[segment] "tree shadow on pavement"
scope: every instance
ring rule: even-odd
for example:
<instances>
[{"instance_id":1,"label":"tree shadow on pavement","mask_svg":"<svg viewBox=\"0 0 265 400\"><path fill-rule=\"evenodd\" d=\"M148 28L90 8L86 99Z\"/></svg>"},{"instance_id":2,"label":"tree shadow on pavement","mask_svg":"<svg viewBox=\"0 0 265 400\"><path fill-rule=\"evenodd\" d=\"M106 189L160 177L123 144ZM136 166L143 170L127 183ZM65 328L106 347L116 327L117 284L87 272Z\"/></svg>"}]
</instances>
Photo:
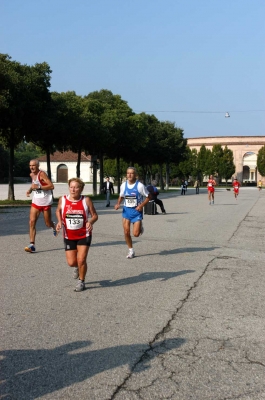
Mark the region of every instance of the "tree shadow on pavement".
<instances>
[{"instance_id":1,"label":"tree shadow on pavement","mask_svg":"<svg viewBox=\"0 0 265 400\"><path fill-rule=\"evenodd\" d=\"M22 350L17 349L1 351L1 372L2 378L0 386L0 390L1 398L9 399L32 400L56 391L84 381L99 373L123 366L128 366L131 372L137 365L137 372L149 368L151 360L173 349L180 347L185 343L185 339L178 338L156 342L152 345L144 344L124 345L88 351L87 347L93 344L89 341L79 341L67 344L51 349L40 349L34 350L30 349ZM115 390L113 379L108 384ZM87 398L91 399L94 394L87 393ZM128 376L127 369L124 373L124 377ZM117 377L117 386L120 384ZM141 362L144 354L144 362ZM108 385L107 381L103 384Z\"/></svg>"},{"instance_id":2,"label":"tree shadow on pavement","mask_svg":"<svg viewBox=\"0 0 265 400\"><path fill-rule=\"evenodd\" d=\"M158 280L162 281L166 281L173 278L186 274L195 272L195 270L181 270L183 271L171 272L148 272L142 273L138 275L120 279L114 281L110 280L106 280L94 281L86 282L87 285L89 285L88 289L98 288L102 287L106 287L121 286L135 284L152 280L160 279ZM97 286L89 286L92 285L96 285L97 283Z\"/></svg>"}]
</instances>

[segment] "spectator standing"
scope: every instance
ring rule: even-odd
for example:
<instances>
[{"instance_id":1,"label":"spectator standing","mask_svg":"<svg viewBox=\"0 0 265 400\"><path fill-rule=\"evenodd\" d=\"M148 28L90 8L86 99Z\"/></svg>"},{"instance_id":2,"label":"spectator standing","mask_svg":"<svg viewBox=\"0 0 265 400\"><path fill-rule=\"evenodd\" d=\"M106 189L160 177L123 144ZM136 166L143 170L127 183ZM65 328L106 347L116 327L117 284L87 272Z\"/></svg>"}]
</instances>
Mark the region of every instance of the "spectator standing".
<instances>
[{"instance_id":1,"label":"spectator standing","mask_svg":"<svg viewBox=\"0 0 265 400\"><path fill-rule=\"evenodd\" d=\"M110 205L110 195L113 194L114 194L114 189L113 184L114 183L110 182L109 177L106 177L106 182L103 183L103 192L106 196L106 207L109 207Z\"/></svg>"},{"instance_id":2,"label":"spectator standing","mask_svg":"<svg viewBox=\"0 0 265 400\"><path fill-rule=\"evenodd\" d=\"M194 187L196 191L196 194L199 194L199 191L200 181L197 179L194 184Z\"/></svg>"},{"instance_id":3,"label":"spectator standing","mask_svg":"<svg viewBox=\"0 0 265 400\"><path fill-rule=\"evenodd\" d=\"M186 184L184 180L182 180L181 185L181 195L185 195L186 194L186 190L187 188Z\"/></svg>"}]
</instances>

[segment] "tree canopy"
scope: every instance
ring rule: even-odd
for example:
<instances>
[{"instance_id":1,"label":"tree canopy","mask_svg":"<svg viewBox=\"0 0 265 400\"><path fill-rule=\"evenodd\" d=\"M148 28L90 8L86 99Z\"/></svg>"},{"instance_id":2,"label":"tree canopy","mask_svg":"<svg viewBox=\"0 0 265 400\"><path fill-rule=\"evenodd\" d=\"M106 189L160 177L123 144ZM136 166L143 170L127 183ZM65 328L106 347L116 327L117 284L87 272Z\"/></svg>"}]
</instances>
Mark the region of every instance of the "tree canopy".
<instances>
[{"instance_id":1,"label":"tree canopy","mask_svg":"<svg viewBox=\"0 0 265 400\"><path fill-rule=\"evenodd\" d=\"M212 151L202 145L199 152L189 149L183 130L170 121L159 121L155 116L144 113L135 113L121 96L105 89L89 93L85 96L77 95L74 91L70 91L61 93L49 91L52 71L46 62L37 63L33 66L24 65L11 59L8 54L0 54L0 130L1 154L6 158L7 148L9 152L9 199L14 199L13 178L14 171L15 149L24 142L31 142L47 155L47 169L50 177L50 155L57 151L72 150L78 154L77 171L77 176L80 175L81 151L91 155L93 159L100 159L100 179L103 180L103 175L110 175L110 171L114 171L119 185L126 164L138 166L145 181L156 175L160 181L160 187L164 186L164 175L167 183L170 175L177 174L187 178L191 176L202 181L204 176L215 174L222 178L229 179L235 171L232 151L226 147L224 148L219 144L213 146ZM259 151L258 162L258 168L261 174L265 175L264 166L264 148ZM116 160L114 165L106 160ZM19 153L20 165L23 159ZM103 172L103 164L108 171Z\"/></svg>"},{"instance_id":2,"label":"tree canopy","mask_svg":"<svg viewBox=\"0 0 265 400\"><path fill-rule=\"evenodd\" d=\"M257 168L261 176L265 177L265 145L262 147L261 147L258 153L257 162Z\"/></svg>"},{"instance_id":3,"label":"tree canopy","mask_svg":"<svg viewBox=\"0 0 265 400\"><path fill-rule=\"evenodd\" d=\"M44 133L42 122L45 108L50 99L50 95L49 91L51 70L48 64L44 62L33 66L23 65L16 61L12 61L10 56L6 54L0 54L0 130L2 143L6 145L9 149L9 186L8 199L14 200L13 172L14 160L14 151L16 147L23 139L26 134L30 136L38 131L39 136Z\"/></svg>"}]
</instances>

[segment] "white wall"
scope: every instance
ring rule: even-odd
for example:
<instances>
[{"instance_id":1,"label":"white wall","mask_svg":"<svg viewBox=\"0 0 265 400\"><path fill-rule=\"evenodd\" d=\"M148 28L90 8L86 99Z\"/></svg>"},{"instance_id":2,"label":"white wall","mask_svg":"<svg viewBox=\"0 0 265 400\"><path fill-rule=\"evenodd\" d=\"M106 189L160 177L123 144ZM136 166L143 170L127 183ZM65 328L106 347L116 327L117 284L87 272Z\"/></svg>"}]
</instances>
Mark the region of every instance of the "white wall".
<instances>
[{"instance_id":1,"label":"white wall","mask_svg":"<svg viewBox=\"0 0 265 400\"><path fill-rule=\"evenodd\" d=\"M52 182L57 182L57 169L58 165L63 164L67 166L68 170L68 179L70 179L74 177L76 177L76 167L77 163L75 162L51 162L51 176ZM80 178L85 182L92 182L93 180L93 175L91 172L90 166L90 162L82 162L80 166ZM40 162L40 169L46 172L47 172L47 163L45 162ZM97 181L99 182L100 178L99 169L97 172Z\"/></svg>"}]
</instances>

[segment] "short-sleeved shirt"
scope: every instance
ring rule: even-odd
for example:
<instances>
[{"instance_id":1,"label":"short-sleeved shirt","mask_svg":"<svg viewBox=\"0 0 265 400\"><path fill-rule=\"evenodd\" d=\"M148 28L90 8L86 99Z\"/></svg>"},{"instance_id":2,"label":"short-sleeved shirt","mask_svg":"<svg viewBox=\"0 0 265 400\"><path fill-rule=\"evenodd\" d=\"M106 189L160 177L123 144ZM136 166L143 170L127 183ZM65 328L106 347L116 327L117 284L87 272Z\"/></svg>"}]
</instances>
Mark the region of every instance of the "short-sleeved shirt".
<instances>
[{"instance_id":1,"label":"short-sleeved shirt","mask_svg":"<svg viewBox=\"0 0 265 400\"><path fill-rule=\"evenodd\" d=\"M141 182L137 181L133 184L129 184L126 180L121 186L120 193L120 197L124 198L123 210L122 214L123 218L127 219L134 223L143 219L143 212L136 210L136 207L143 202L143 196L148 197L149 193L147 189Z\"/></svg>"}]
</instances>

